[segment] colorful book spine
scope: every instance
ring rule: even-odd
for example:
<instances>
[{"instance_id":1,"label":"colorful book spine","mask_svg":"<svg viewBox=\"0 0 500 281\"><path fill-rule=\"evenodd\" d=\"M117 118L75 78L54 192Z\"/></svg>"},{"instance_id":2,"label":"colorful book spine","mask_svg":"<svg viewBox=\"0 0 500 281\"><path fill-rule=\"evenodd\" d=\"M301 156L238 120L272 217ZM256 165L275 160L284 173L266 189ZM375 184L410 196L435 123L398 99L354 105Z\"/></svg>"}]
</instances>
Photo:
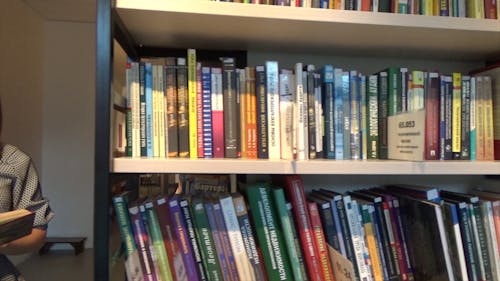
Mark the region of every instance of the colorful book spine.
<instances>
[{"instance_id":1,"label":"colorful book spine","mask_svg":"<svg viewBox=\"0 0 500 281\"><path fill-rule=\"evenodd\" d=\"M237 158L240 154L238 142L238 129L237 129L239 121L237 117L238 113L238 108L236 88L236 81L235 58L222 58L222 87L223 93L224 115L224 158Z\"/></svg>"},{"instance_id":2,"label":"colorful book spine","mask_svg":"<svg viewBox=\"0 0 500 281\"><path fill-rule=\"evenodd\" d=\"M387 72L383 71L378 73L378 87L379 92L378 101L378 117L379 145L379 159L388 159L388 119L387 121L388 114L388 81Z\"/></svg>"},{"instance_id":3,"label":"colorful book spine","mask_svg":"<svg viewBox=\"0 0 500 281\"><path fill-rule=\"evenodd\" d=\"M332 267L330 260L328 251L328 247L325 239L322 225L318 209L316 202L307 202L307 206L311 222L311 226L313 230L316 248L317 248L318 256L320 262L320 266L322 275L322 280L335 280Z\"/></svg>"},{"instance_id":4,"label":"colorful book spine","mask_svg":"<svg viewBox=\"0 0 500 281\"><path fill-rule=\"evenodd\" d=\"M374 229L375 223L373 220L375 210L374 209L373 204L361 204L360 207L361 211L363 228L365 235L366 244L369 253L372 276L374 281L380 281L384 280L382 266L379 253L380 252L378 246L377 241L377 237Z\"/></svg>"},{"instance_id":5,"label":"colorful book spine","mask_svg":"<svg viewBox=\"0 0 500 281\"><path fill-rule=\"evenodd\" d=\"M439 119L440 110L439 103L439 88L440 90L439 74L435 72L430 72L428 75L428 85L429 85L425 102L425 111L426 109L425 118L425 134L424 155L424 159L429 160L439 160L439 134L440 130Z\"/></svg>"},{"instance_id":6,"label":"colorful book spine","mask_svg":"<svg viewBox=\"0 0 500 281\"><path fill-rule=\"evenodd\" d=\"M140 61L139 66L139 92L140 114L139 118L140 128L139 137L140 139L140 156L147 157L146 132L146 106L145 83L145 63Z\"/></svg>"},{"instance_id":7,"label":"colorful book spine","mask_svg":"<svg viewBox=\"0 0 500 281\"><path fill-rule=\"evenodd\" d=\"M368 119L367 126L368 133L367 136L368 137L367 144L367 159L378 159L379 157L378 149L379 143L379 138L378 99L378 79L377 75L370 75L368 78L367 89L367 113L365 117Z\"/></svg>"},{"instance_id":8,"label":"colorful book spine","mask_svg":"<svg viewBox=\"0 0 500 281\"><path fill-rule=\"evenodd\" d=\"M179 157L178 132L177 91L177 82L176 61L174 57L170 57L166 59L166 64L165 69L166 77L165 81L166 85L166 100L167 144L168 147L167 152L168 157Z\"/></svg>"},{"instance_id":9,"label":"colorful book spine","mask_svg":"<svg viewBox=\"0 0 500 281\"><path fill-rule=\"evenodd\" d=\"M203 98L202 107L203 124L202 122L203 129L203 154L202 154L204 158L213 158L213 141L212 110L212 89L211 72L210 67L202 67L202 100Z\"/></svg>"},{"instance_id":10,"label":"colorful book spine","mask_svg":"<svg viewBox=\"0 0 500 281\"><path fill-rule=\"evenodd\" d=\"M270 191L270 187L257 185L251 186L246 189L248 199L254 223L255 223L258 240L261 247L262 253L264 260L265 266L269 280L288 280L292 277L288 257L286 254L286 247L284 243L282 231L279 227L275 212L275 207L272 201Z\"/></svg>"},{"instance_id":11,"label":"colorful book spine","mask_svg":"<svg viewBox=\"0 0 500 281\"><path fill-rule=\"evenodd\" d=\"M343 127L344 128L343 122L344 118L343 103L342 78L342 69L334 68L334 118L335 122L334 126L335 132L335 159L340 160L344 159L344 141L343 137L344 133Z\"/></svg>"},{"instance_id":12,"label":"colorful book spine","mask_svg":"<svg viewBox=\"0 0 500 281\"><path fill-rule=\"evenodd\" d=\"M195 49L187 49L187 70L188 92L188 114L189 140L189 155L190 159L198 159L197 121L197 90L196 67L196 61L197 61Z\"/></svg>"},{"instance_id":13,"label":"colorful book spine","mask_svg":"<svg viewBox=\"0 0 500 281\"><path fill-rule=\"evenodd\" d=\"M361 134L360 136L361 128L361 103L360 78L357 71L350 71L350 93L351 97L350 110L350 151L351 159L356 160L361 159Z\"/></svg>"},{"instance_id":14,"label":"colorful book spine","mask_svg":"<svg viewBox=\"0 0 500 281\"><path fill-rule=\"evenodd\" d=\"M255 276L248 257L242 236L238 220L231 195L223 195L219 200L222 211L229 240L232 251L234 257L239 278L249 280L255 280Z\"/></svg>"},{"instance_id":15,"label":"colorful book spine","mask_svg":"<svg viewBox=\"0 0 500 281\"><path fill-rule=\"evenodd\" d=\"M258 148L258 159L269 159L269 154L268 127L267 114L266 79L265 66L256 66L256 99L257 103L256 107L257 113L257 130L258 142L257 140Z\"/></svg>"},{"instance_id":16,"label":"colorful book spine","mask_svg":"<svg viewBox=\"0 0 500 281\"><path fill-rule=\"evenodd\" d=\"M232 281L230 273L228 257L225 254L223 244L221 237L219 233L223 229L219 229L215 216L215 212L213 206L213 201L207 200L204 203L205 210L212 234L216 251L218 261L221 269L221 273L224 281Z\"/></svg>"},{"instance_id":17,"label":"colorful book spine","mask_svg":"<svg viewBox=\"0 0 500 281\"><path fill-rule=\"evenodd\" d=\"M247 136L246 138L248 143L247 148L247 158L252 159L257 159L257 106L255 78L255 67L245 67L245 76L246 90L247 94L246 97L247 99L246 104Z\"/></svg>"},{"instance_id":18,"label":"colorful book spine","mask_svg":"<svg viewBox=\"0 0 500 281\"><path fill-rule=\"evenodd\" d=\"M119 226L120 233L126 256L130 256L133 252L137 250L137 247L135 242L132 228L129 215L128 214L126 201L124 197L120 195L113 197L113 203L116 213Z\"/></svg>"},{"instance_id":19,"label":"colorful book spine","mask_svg":"<svg viewBox=\"0 0 500 281\"><path fill-rule=\"evenodd\" d=\"M279 116L280 110L279 73L279 69L277 61L267 61L265 66L266 76L266 86L267 108L268 135L269 159L281 159L280 132L280 120Z\"/></svg>"},{"instance_id":20,"label":"colorful book spine","mask_svg":"<svg viewBox=\"0 0 500 281\"><path fill-rule=\"evenodd\" d=\"M350 75L349 71L342 71L342 99L343 109L342 107L343 113L343 159L347 160L351 160L351 86Z\"/></svg>"},{"instance_id":21,"label":"colorful book spine","mask_svg":"<svg viewBox=\"0 0 500 281\"><path fill-rule=\"evenodd\" d=\"M197 270L197 265L193 253L192 247L189 240L186 226L180 205L178 196L174 196L169 199L168 203L171 220L174 230L175 235L178 241L183 260L187 273L188 280L199 280L199 276Z\"/></svg>"},{"instance_id":22,"label":"colorful book spine","mask_svg":"<svg viewBox=\"0 0 500 281\"><path fill-rule=\"evenodd\" d=\"M239 136L241 151L241 158L248 158L247 153L248 155L248 128L247 130L248 120L247 110L248 104L248 98L249 92L247 91L246 78L246 69L237 69L238 90L239 110L239 122L240 120L239 127L240 127L239 132Z\"/></svg>"},{"instance_id":23,"label":"colorful book spine","mask_svg":"<svg viewBox=\"0 0 500 281\"><path fill-rule=\"evenodd\" d=\"M470 122L471 116L470 103L471 85L470 83L471 77L463 74L462 79L461 116L461 153L460 160L470 160L470 149L471 145L470 138Z\"/></svg>"},{"instance_id":24,"label":"colorful book spine","mask_svg":"<svg viewBox=\"0 0 500 281\"><path fill-rule=\"evenodd\" d=\"M360 159L364 160L368 159L367 158L368 149L367 151L368 140L367 142L368 136L368 121L366 117L368 112L367 105L367 92L366 88L367 82L367 77L359 72L359 76L360 102L360 114L359 118L360 126Z\"/></svg>"},{"instance_id":25,"label":"colorful book spine","mask_svg":"<svg viewBox=\"0 0 500 281\"><path fill-rule=\"evenodd\" d=\"M453 82L452 103L452 159L460 159L461 149L461 120L462 122L461 113L461 109L462 87L462 77L461 73L455 72L452 75Z\"/></svg>"},{"instance_id":26,"label":"colorful book spine","mask_svg":"<svg viewBox=\"0 0 500 281\"><path fill-rule=\"evenodd\" d=\"M477 139L476 132L476 79L475 77L471 77L470 84L471 88L470 95L470 146L470 160L476 160L476 145L477 147L476 140Z\"/></svg>"},{"instance_id":27,"label":"colorful book spine","mask_svg":"<svg viewBox=\"0 0 500 281\"><path fill-rule=\"evenodd\" d=\"M238 280L238 273L235 258L232 251L230 244L229 235L224 221L224 217L220 202L216 198L213 202L213 208L215 221L219 230L219 235L222 246L226 260L228 265L228 269L229 275L232 280Z\"/></svg>"},{"instance_id":28,"label":"colorful book spine","mask_svg":"<svg viewBox=\"0 0 500 281\"><path fill-rule=\"evenodd\" d=\"M179 157L186 158L190 158L189 131L189 124L188 101L188 73L185 58L177 58L177 106L178 128L178 135Z\"/></svg>"},{"instance_id":29,"label":"colorful book spine","mask_svg":"<svg viewBox=\"0 0 500 281\"><path fill-rule=\"evenodd\" d=\"M273 200L276 207L276 211L279 223L283 232L283 235L289 259L294 280L299 281L303 280L303 274L301 270L301 263L299 257L299 253L300 249L297 249L293 235L295 226L293 225L288 211L284 192L282 188L272 188L272 194Z\"/></svg>"},{"instance_id":30,"label":"colorful book spine","mask_svg":"<svg viewBox=\"0 0 500 281\"><path fill-rule=\"evenodd\" d=\"M131 204L128 209L131 223L134 234L135 241L139 251L140 251L140 258L144 276L144 280L155 281L157 280L156 273L154 269L153 258L152 260L151 250L149 246L149 237L147 234L144 223L142 219L138 204Z\"/></svg>"},{"instance_id":31,"label":"colorful book spine","mask_svg":"<svg viewBox=\"0 0 500 281\"><path fill-rule=\"evenodd\" d=\"M224 158L224 107L223 103L222 80L222 68L211 68L211 87L212 91L211 96L212 120L213 134L212 132L213 142L213 158Z\"/></svg>"},{"instance_id":32,"label":"colorful book spine","mask_svg":"<svg viewBox=\"0 0 500 281\"><path fill-rule=\"evenodd\" d=\"M204 158L204 137L203 133L204 129L203 124L204 122L203 117L203 91L202 70L202 66L201 62L196 62L196 118L197 146L197 158Z\"/></svg>"},{"instance_id":33,"label":"colorful book spine","mask_svg":"<svg viewBox=\"0 0 500 281\"><path fill-rule=\"evenodd\" d=\"M199 197L194 197L191 205L193 216L197 241L200 246L202 259L207 276L207 279L211 281L222 281L223 279L215 246L211 228L208 219L203 200Z\"/></svg>"},{"instance_id":34,"label":"colorful book spine","mask_svg":"<svg viewBox=\"0 0 500 281\"><path fill-rule=\"evenodd\" d=\"M392 116L398 114L401 110L401 75L400 68L396 67L390 67L387 69L388 79L388 116Z\"/></svg>"},{"instance_id":35,"label":"colorful book spine","mask_svg":"<svg viewBox=\"0 0 500 281\"><path fill-rule=\"evenodd\" d=\"M132 94L133 90L132 89L132 79L133 81L132 72L132 62L129 58L125 66L125 70L126 100L126 125L125 129L126 137L125 156L132 157L132 145L133 141L132 132L133 125L132 124L132 98L133 100Z\"/></svg>"},{"instance_id":36,"label":"colorful book spine","mask_svg":"<svg viewBox=\"0 0 500 281\"><path fill-rule=\"evenodd\" d=\"M145 66L145 96L146 110L145 114L146 136L146 147L147 157L153 157L153 149L154 145L153 134L153 98L152 87L153 82L152 64L146 61Z\"/></svg>"}]
</instances>

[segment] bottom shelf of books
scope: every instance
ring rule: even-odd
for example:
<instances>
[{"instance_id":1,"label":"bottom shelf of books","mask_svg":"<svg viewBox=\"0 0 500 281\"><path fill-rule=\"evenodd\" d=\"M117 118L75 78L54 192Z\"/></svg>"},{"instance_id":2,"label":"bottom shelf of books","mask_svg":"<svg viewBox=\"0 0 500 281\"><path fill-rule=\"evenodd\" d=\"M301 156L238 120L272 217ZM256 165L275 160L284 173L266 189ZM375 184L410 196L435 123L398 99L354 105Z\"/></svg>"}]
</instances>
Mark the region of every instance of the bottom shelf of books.
<instances>
[{"instance_id":1,"label":"bottom shelf of books","mask_svg":"<svg viewBox=\"0 0 500 281\"><path fill-rule=\"evenodd\" d=\"M232 175L183 175L149 174L139 176L138 187L120 192L113 196L113 207L121 239L127 280L376 280L499 280L500 210L500 190L484 187L471 187L466 190L434 187L417 184L383 185L344 191L331 187L306 187L302 177L297 175L274 176L260 180L250 180Z\"/></svg>"}]
</instances>

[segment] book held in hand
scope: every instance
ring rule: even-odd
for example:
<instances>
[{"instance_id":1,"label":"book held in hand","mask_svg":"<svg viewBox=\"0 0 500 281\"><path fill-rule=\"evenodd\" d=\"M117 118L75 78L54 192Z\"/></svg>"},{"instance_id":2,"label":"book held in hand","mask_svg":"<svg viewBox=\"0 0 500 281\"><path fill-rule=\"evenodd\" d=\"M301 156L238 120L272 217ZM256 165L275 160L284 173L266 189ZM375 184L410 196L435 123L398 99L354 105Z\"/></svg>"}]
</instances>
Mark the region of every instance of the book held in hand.
<instances>
[{"instance_id":1,"label":"book held in hand","mask_svg":"<svg viewBox=\"0 0 500 281\"><path fill-rule=\"evenodd\" d=\"M35 213L29 211L24 209L19 209L21 210L17 210L1 213L0 214L0 245L17 239L30 234L32 230Z\"/></svg>"}]
</instances>

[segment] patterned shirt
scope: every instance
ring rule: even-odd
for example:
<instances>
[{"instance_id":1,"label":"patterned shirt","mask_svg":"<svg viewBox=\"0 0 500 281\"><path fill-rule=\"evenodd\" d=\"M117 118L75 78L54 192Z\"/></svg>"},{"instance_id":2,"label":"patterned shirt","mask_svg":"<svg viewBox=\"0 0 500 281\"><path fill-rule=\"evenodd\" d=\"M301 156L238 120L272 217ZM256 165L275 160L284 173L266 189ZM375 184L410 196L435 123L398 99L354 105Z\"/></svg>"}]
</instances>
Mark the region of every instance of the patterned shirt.
<instances>
[{"instance_id":1,"label":"patterned shirt","mask_svg":"<svg viewBox=\"0 0 500 281\"><path fill-rule=\"evenodd\" d=\"M0 155L0 213L17 209L26 209L35 212L34 228L46 229L48 223L54 215L49 206L47 199L43 197L37 172L30 157L14 146L6 144L1 148ZM24 280L14 265L10 262L6 256L0 254L0 281L9 281Z\"/></svg>"}]
</instances>

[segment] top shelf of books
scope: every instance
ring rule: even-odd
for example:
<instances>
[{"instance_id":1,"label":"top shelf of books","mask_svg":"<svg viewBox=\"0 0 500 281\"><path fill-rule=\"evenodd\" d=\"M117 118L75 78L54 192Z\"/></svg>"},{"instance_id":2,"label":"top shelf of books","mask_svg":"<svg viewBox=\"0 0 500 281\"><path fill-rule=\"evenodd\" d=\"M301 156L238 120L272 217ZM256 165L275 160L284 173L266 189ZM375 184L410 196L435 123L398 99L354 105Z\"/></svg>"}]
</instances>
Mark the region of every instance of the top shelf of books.
<instances>
[{"instance_id":1,"label":"top shelf of books","mask_svg":"<svg viewBox=\"0 0 500 281\"><path fill-rule=\"evenodd\" d=\"M439 58L467 60L482 60L496 58L500 55L500 20L414 15L291 7L193 0L116 0L116 10L137 44L150 47L261 50L277 50L295 52L322 53L340 55L349 55Z\"/></svg>"}]
</instances>

